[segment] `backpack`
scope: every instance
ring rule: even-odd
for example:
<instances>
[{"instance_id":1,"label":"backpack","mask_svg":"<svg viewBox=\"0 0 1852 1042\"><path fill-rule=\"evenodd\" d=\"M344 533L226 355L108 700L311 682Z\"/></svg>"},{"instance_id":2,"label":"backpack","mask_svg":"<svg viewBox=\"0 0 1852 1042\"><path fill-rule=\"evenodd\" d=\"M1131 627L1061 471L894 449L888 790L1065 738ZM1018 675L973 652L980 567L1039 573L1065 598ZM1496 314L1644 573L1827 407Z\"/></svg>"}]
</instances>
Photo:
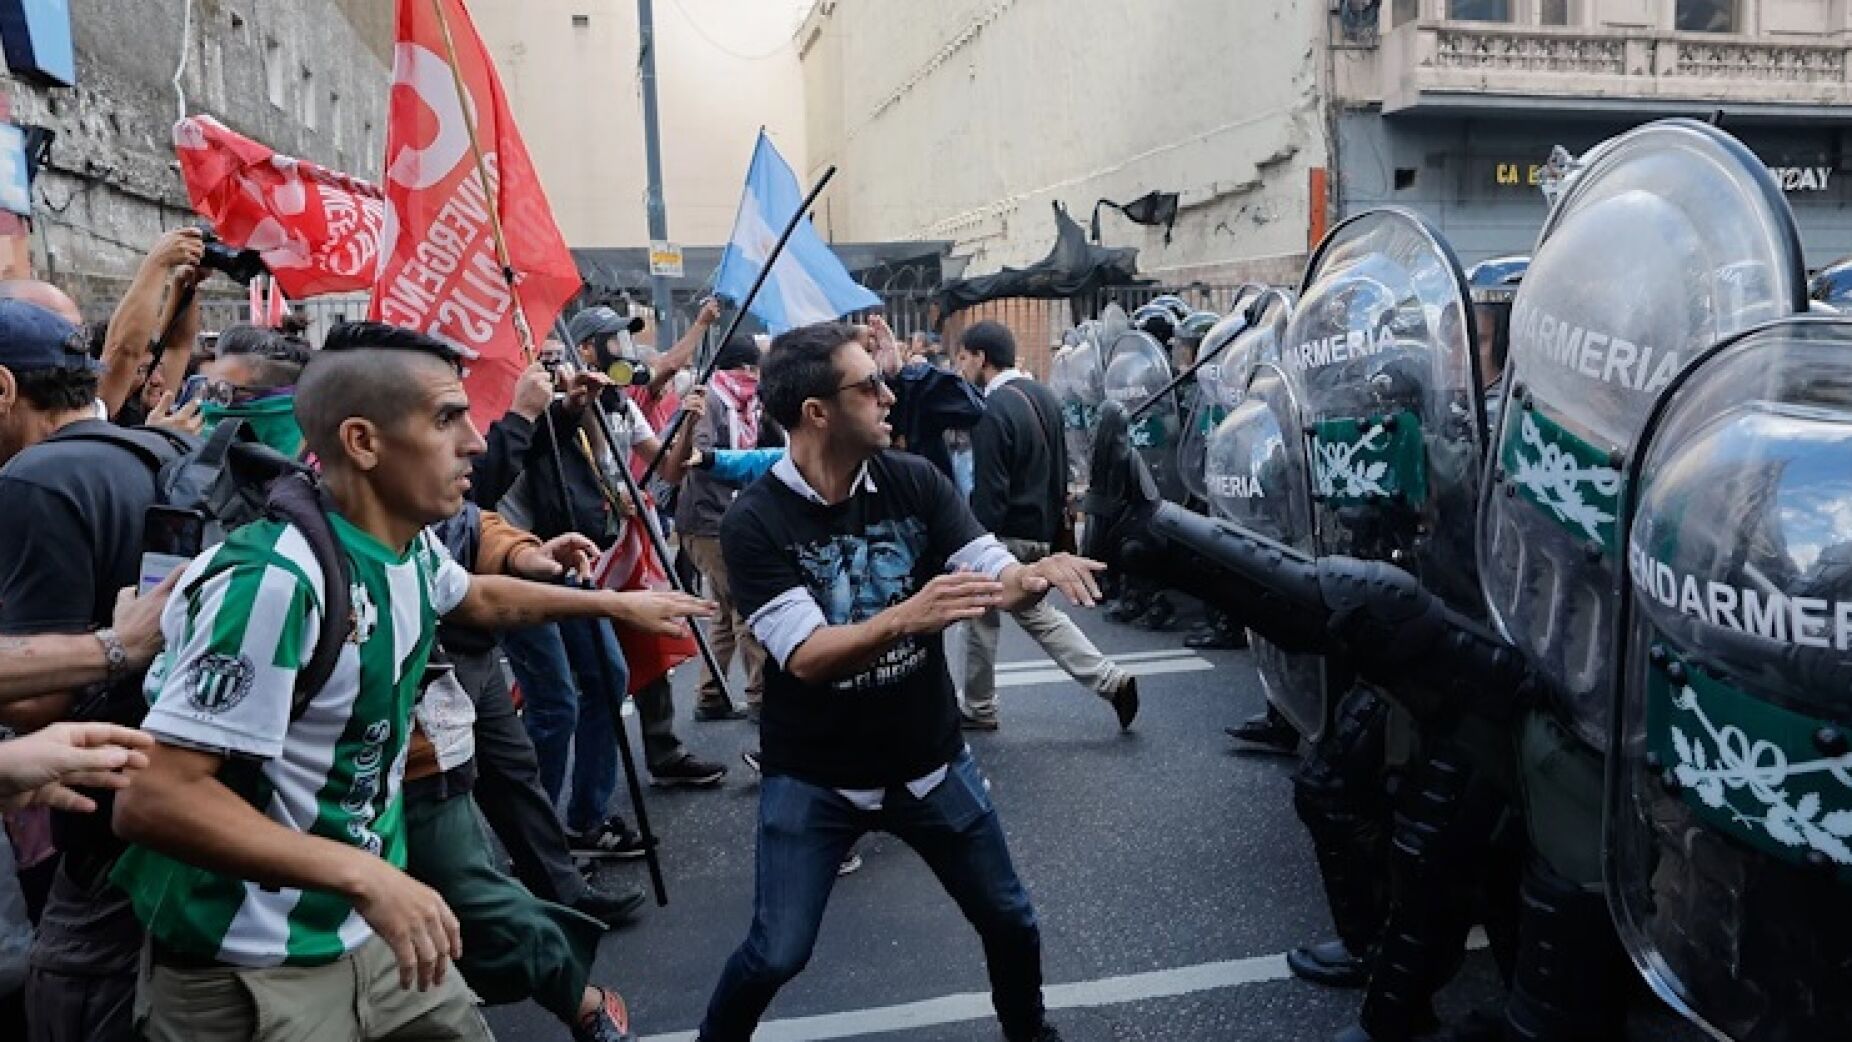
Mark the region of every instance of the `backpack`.
<instances>
[{"instance_id":1,"label":"backpack","mask_svg":"<svg viewBox=\"0 0 1852 1042\"><path fill-rule=\"evenodd\" d=\"M151 470L157 484L153 505L198 511L208 519L207 546L221 542L227 533L253 521L268 519L291 523L303 534L319 567L325 592L322 616L314 652L297 675L290 719L297 719L330 678L348 634L351 612L350 569L325 512L331 505L310 467L256 440L238 419L222 421L205 440L158 428L95 428L69 434L59 440L102 442L126 450Z\"/></svg>"}]
</instances>

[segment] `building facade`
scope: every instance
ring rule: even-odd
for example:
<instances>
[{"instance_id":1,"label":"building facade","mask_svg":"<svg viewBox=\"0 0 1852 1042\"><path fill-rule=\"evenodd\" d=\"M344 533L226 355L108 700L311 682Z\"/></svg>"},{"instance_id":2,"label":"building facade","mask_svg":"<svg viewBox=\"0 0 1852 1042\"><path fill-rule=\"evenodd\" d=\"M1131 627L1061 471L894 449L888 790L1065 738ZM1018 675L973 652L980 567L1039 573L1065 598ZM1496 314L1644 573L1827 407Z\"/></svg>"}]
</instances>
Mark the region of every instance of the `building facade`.
<instances>
[{"instance_id":1,"label":"building facade","mask_svg":"<svg viewBox=\"0 0 1852 1042\"><path fill-rule=\"evenodd\" d=\"M149 246L164 230L194 222L174 155L171 134L183 93L187 113L211 113L227 125L280 151L374 180L380 177L392 41L392 5L371 0L109 0L73 0L68 6L77 67L75 86L56 85L9 70L0 86L10 105L10 121L51 140L33 183L33 214L29 224L30 272L66 287L90 315L106 315Z\"/></svg>"},{"instance_id":2,"label":"building facade","mask_svg":"<svg viewBox=\"0 0 1852 1042\"><path fill-rule=\"evenodd\" d=\"M964 0L926 5L897 0L818 0L800 32L812 169L834 162L842 170L817 218L827 235L849 240L945 237L974 274L1038 260L1054 237L1047 202L1065 202L1083 222L1099 198L1124 202L1155 190L1180 194L1173 229L1135 226L1109 210L1100 220L1105 244L1139 246L1141 274L1169 283L1295 280L1311 241L1335 219L1379 205L1405 205L1435 220L1465 262L1531 250L1546 208L1535 177L1556 144L1575 152L1647 120L1674 115L1721 119L1772 167L1796 214L1810 266L1852 253L1852 134L1847 52L1852 45L1852 0L1286 0L1266 4L1187 0L1132 5L1099 0Z\"/></svg>"},{"instance_id":3,"label":"building facade","mask_svg":"<svg viewBox=\"0 0 1852 1042\"><path fill-rule=\"evenodd\" d=\"M561 230L574 248L642 247L649 243L645 201L646 174L639 73L639 30L637 0L468 0L472 16L494 60ZM663 182L670 240L692 246L724 244L730 234L758 130L762 125L795 169L807 152L799 65L793 31L809 0L665 0L653 6Z\"/></svg>"}]
</instances>

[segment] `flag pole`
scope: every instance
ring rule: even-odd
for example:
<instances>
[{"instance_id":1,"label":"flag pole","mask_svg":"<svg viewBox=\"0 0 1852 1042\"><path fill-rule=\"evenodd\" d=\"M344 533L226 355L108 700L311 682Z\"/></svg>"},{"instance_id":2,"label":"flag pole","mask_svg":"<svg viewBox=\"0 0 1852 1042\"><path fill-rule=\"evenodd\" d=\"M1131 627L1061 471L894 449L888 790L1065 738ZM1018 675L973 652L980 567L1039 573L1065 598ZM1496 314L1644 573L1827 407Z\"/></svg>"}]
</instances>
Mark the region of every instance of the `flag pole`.
<instances>
[{"instance_id":1,"label":"flag pole","mask_svg":"<svg viewBox=\"0 0 1852 1042\"><path fill-rule=\"evenodd\" d=\"M430 0L445 44L450 70L473 156L477 174L483 190L494 244L504 280L509 293L518 338L526 365L532 365L536 355L533 334L516 289L516 276L499 211L498 195L489 178L468 91L461 75L457 52L443 0Z\"/></svg>"},{"instance_id":2,"label":"flag pole","mask_svg":"<svg viewBox=\"0 0 1852 1042\"><path fill-rule=\"evenodd\" d=\"M762 267L749 291L737 305L737 309L719 342L722 348L732 339L752 303L760 291L790 238L824 188L838 171L833 164L825 170L788 221L777 241L767 255ZM676 435L688 416L686 410L678 410L661 442L661 448L647 466L638 484L646 485L670 450ZM711 378L721 353L717 348L701 371L696 385L705 385Z\"/></svg>"}]
</instances>

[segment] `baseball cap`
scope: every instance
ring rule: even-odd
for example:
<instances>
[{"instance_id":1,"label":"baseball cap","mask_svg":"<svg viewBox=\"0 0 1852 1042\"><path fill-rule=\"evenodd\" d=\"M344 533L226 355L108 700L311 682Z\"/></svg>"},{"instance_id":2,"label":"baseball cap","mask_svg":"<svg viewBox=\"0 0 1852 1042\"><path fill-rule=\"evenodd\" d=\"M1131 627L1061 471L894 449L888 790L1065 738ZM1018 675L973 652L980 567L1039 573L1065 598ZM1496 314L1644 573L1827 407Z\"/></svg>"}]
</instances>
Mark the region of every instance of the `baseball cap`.
<instances>
[{"instance_id":1,"label":"baseball cap","mask_svg":"<svg viewBox=\"0 0 1852 1042\"><path fill-rule=\"evenodd\" d=\"M18 299L0 298L0 365L17 373L57 369L94 370L99 366L90 356L79 329L54 312Z\"/></svg>"},{"instance_id":2,"label":"baseball cap","mask_svg":"<svg viewBox=\"0 0 1852 1042\"><path fill-rule=\"evenodd\" d=\"M639 317L625 317L610 307L601 305L581 310L567 322L567 336L574 345L582 344L589 340L614 335L620 332L636 333L642 330L645 322Z\"/></svg>"}]
</instances>

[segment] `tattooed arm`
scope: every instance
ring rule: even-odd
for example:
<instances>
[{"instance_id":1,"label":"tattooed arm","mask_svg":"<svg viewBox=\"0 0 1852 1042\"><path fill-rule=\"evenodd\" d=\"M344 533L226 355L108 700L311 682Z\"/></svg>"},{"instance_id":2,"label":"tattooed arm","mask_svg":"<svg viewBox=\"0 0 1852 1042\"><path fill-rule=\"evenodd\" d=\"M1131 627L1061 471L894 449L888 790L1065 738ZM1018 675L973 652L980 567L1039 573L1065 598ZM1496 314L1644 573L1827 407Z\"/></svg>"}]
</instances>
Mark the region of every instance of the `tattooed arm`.
<instances>
[{"instance_id":1,"label":"tattooed arm","mask_svg":"<svg viewBox=\"0 0 1852 1042\"><path fill-rule=\"evenodd\" d=\"M105 644L92 633L0 636L0 702L13 702L75 689L107 679L109 671ZM124 672L138 672L148 666L163 645L158 621L179 572L174 573L146 597L137 597L132 589L121 590L111 625L126 655Z\"/></svg>"}]
</instances>

